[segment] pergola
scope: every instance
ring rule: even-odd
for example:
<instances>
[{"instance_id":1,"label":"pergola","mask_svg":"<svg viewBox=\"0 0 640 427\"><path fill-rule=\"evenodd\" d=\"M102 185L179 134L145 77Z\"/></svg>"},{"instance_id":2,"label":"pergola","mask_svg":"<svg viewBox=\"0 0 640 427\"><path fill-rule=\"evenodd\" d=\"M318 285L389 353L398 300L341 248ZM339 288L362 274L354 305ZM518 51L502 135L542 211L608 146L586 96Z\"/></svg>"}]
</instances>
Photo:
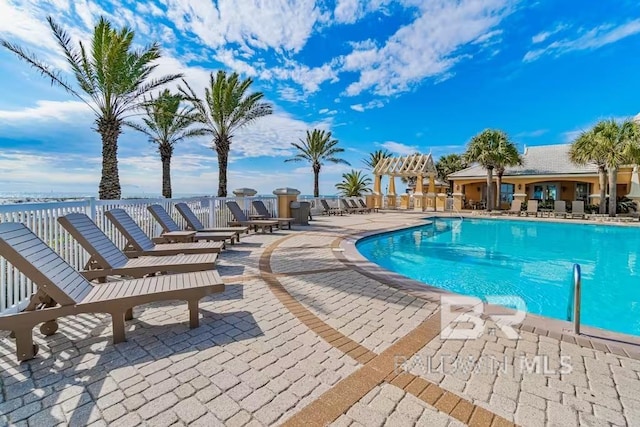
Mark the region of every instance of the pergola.
<instances>
[{"instance_id":1,"label":"pergola","mask_svg":"<svg viewBox=\"0 0 640 427\"><path fill-rule=\"evenodd\" d=\"M430 204L429 200L434 202L431 206L435 207L435 184L436 168L431 154L415 154L401 157L391 157L380 160L373 171L374 177L374 195L378 206L382 205L382 197L381 186L382 176L389 176L390 181L388 191L387 198L389 206L395 206L396 202L395 177L417 177L414 195L414 206L416 210L422 210ZM423 181L424 177L429 177L429 183L427 195L427 200L425 200L423 192Z\"/></svg>"}]
</instances>

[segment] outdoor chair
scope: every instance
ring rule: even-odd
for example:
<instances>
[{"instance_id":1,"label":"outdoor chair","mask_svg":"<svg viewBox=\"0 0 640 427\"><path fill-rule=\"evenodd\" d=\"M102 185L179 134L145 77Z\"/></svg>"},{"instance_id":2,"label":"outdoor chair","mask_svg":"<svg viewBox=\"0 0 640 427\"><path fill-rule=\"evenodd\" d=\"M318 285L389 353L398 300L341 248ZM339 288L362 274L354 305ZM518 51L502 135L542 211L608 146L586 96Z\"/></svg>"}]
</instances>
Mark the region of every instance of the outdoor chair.
<instances>
[{"instance_id":1,"label":"outdoor chair","mask_svg":"<svg viewBox=\"0 0 640 427\"><path fill-rule=\"evenodd\" d=\"M128 276L136 278L166 272L191 272L215 269L217 254L213 253L194 255L182 255L151 257L147 256L133 259L129 259L97 226L87 215L79 213L72 213L65 216L59 217L58 221L89 254L90 259L81 274L89 280L98 279L104 279L108 276Z\"/></svg>"},{"instance_id":2,"label":"outdoor chair","mask_svg":"<svg viewBox=\"0 0 640 427\"><path fill-rule=\"evenodd\" d=\"M282 228L282 225L287 225L289 230L291 229L291 225L295 218L278 218L272 217L268 209L261 200L253 200L252 204L257 213L265 219L276 220L279 222L279 227Z\"/></svg>"},{"instance_id":3,"label":"outdoor chair","mask_svg":"<svg viewBox=\"0 0 640 427\"><path fill-rule=\"evenodd\" d=\"M578 218L579 219L585 219L584 201L580 200L578 201L572 201L572 212L569 214L572 219Z\"/></svg>"},{"instance_id":4,"label":"outdoor chair","mask_svg":"<svg viewBox=\"0 0 640 427\"><path fill-rule=\"evenodd\" d=\"M352 208L361 210L364 213L368 213L372 210L365 206L361 207L363 206L358 206L358 205L354 199L348 199L348 201L350 205Z\"/></svg>"},{"instance_id":5,"label":"outdoor chair","mask_svg":"<svg viewBox=\"0 0 640 427\"><path fill-rule=\"evenodd\" d=\"M355 207L350 206L346 199L342 198L341 197L340 202L344 210L348 213L362 213L364 209Z\"/></svg>"},{"instance_id":6,"label":"outdoor chair","mask_svg":"<svg viewBox=\"0 0 640 427\"><path fill-rule=\"evenodd\" d=\"M205 228L204 226L195 214L187 204L183 202L181 202L174 205L176 209L185 220L188 226L187 228L199 232L209 233L210 232L231 232L236 233L236 241L239 241L241 233L249 233L249 227L223 227ZM166 217L163 215L164 218L168 217L177 229L178 227L173 220L166 212ZM167 225L170 229L174 226L168 222Z\"/></svg>"},{"instance_id":7,"label":"outdoor chair","mask_svg":"<svg viewBox=\"0 0 640 427\"><path fill-rule=\"evenodd\" d=\"M513 215L520 216L521 212L522 202L521 200L514 200L516 199L512 200L510 209L506 211L507 216L508 215Z\"/></svg>"},{"instance_id":8,"label":"outdoor chair","mask_svg":"<svg viewBox=\"0 0 640 427\"><path fill-rule=\"evenodd\" d=\"M155 244L139 226L127 212L122 209L118 208L106 212L105 215L109 220L127 240L127 242L123 250L126 255L131 258L142 256L160 256L184 254L220 253L224 246L224 242L206 242L175 243Z\"/></svg>"},{"instance_id":9,"label":"outdoor chair","mask_svg":"<svg viewBox=\"0 0 640 427\"><path fill-rule=\"evenodd\" d=\"M526 217L533 216L538 216L538 200L528 200L527 205L527 209L525 213L524 213Z\"/></svg>"},{"instance_id":10,"label":"outdoor chair","mask_svg":"<svg viewBox=\"0 0 640 427\"><path fill-rule=\"evenodd\" d=\"M269 232L273 232L273 226L280 226L279 221L275 220L249 220L239 206L236 201L229 201L225 203L230 210L235 219L235 221L230 222L229 225L233 225L248 226L252 228L257 232L258 229L261 229L265 233L268 228Z\"/></svg>"},{"instance_id":11,"label":"outdoor chair","mask_svg":"<svg viewBox=\"0 0 640 427\"><path fill-rule=\"evenodd\" d=\"M330 215L342 215L346 212L344 210L338 207L330 207L326 199L320 199L320 202L323 208L323 214Z\"/></svg>"},{"instance_id":12,"label":"outdoor chair","mask_svg":"<svg viewBox=\"0 0 640 427\"><path fill-rule=\"evenodd\" d=\"M370 211L377 212L379 211L379 209L375 207L371 208L368 207L365 201L361 198L357 198L357 200L362 208L366 208L370 210Z\"/></svg>"},{"instance_id":13,"label":"outdoor chair","mask_svg":"<svg viewBox=\"0 0 640 427\"><path fill-rule=\"evenodd\" d=\"M126 341L124 321L133 318L133 307L157 301L182 300L187 302L190 314L189 321L191 329L199 326L199 301L204 297L224 290L225 286L217 272L211 271L111 282L99 285L93 285L23 224L9 222L0 224L0 254L38 287L24 311L0 316L0 330L11 331L15 339L17 360L22 361L32 359L38 353L38 346L33 343L33 327L42 323L40 330L45 335L52 335L58 330L57 317L87 313L107 313L111 315L114 344Z\"/></svg>"},{"instance_id":14,"label":"outdoor chair","mask_svg":"<svg viewBox=\"0 0 640 427\"><path fill-rule=\"evenodd\" d=\"M554 202L554 206L553 217L559 218L557 217L565 218L567 214L566 209L566 201L557 200L555 201Z\"/></svg>"},{"instance_id":15,"label":"outdoor chair","mask_svg":"<svg viewBox=\"0 0 640 427\"><path fill-rule=\"evenodd\" d=\"M172 239L172 234L184 232L162 206L158 204L154 204L147 207L148 210L157 222L161 225L163 232L159 240L163 240L167 241ZM239 238L239 232L233 231L208 231L196 231L192 238L196 241L224 241L228 240L233 245Z\"/></svg>"}]
</instances>

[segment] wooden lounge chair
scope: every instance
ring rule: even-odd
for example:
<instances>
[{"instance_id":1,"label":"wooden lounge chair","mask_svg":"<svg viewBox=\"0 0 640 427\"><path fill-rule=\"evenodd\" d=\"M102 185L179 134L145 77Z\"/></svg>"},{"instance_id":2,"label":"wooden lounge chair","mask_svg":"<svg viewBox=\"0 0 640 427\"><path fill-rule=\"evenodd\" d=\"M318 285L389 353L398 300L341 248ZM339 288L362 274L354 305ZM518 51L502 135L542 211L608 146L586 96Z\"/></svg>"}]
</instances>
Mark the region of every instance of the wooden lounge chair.
<instances>
[{"instance_id":1,"label":"wooden lounge chair","mask_svg":"<svg viewBox=\"0 0 640 427\"><path fill-rule=\"evenodd\" d=\"M523 201L514 199L515 200L512 200L510 209L506 211L507 216L508 215L513 215L520 216L521 212L522 202Z\"/></svg>"},{"instance_id":2,"label":"wooden lounge chair","mask_svg":"<svg viewBox=\"0 0 640 427\"><path fill-rule=\"evenodd\" d=\"M18 361L30 360L38 353L38 347L33 342L32 329L42 322L41 331L46 335L52 335L58 328L56 318L84 313L106 313L111 314L114 344L125 341L125 321L132 318L132 307L157 301L180 300L187 301L190 314L190 328L199 326L198 303L203 297L224 290L224 284L216 271L210 271L113 282L94 286L22 223L0 223L0 254L37 285L37 290L26 309L22 312L0 316L0 330L12 331L16 341L16 353Z\"/></svg>"},{"instance_id":3,"label":"wooden lounge chair","mask_svg":"<svg viewBox=\"0 0 640 427\"><path fill-rule=\"evenodd\" d=\"M178 225L163 207L158 204L154 204L147 207L148 210L154 218L161 226L163 230L161 238L170 239L171 233L174 233L182 231ZM239 238L239 232L227 230L228 231L216 231L209 230L205 231L196 231L193 240L197 241L224 241L228 240L233 245Z\"/></svg>"},{"instance_id":4,"label":"wooden lounge chair","mask_svg":"<svg viewBox=\"0 0 640 427\"><path fill-rule=\"evenodd\" d=\"M365 201L361 198L357 198L357 200L362 208L365 208L371 210L369 211L378 212L379 210L379 209L375 207L371 208L368 207Z\"/></svg>"},{"instance_id":5,"label":"wooden lounge chair","mask_svg":"<svg viewBox=\"0 0 640 427\"><path fill-rule=\"evenodd\" d=\"M348 202L352 208L356 209L360 209L363 213L369 213L372 211L366 205L364 206L358 206L358 205L354 199L348 199Z\"/></svg>"},{"instance_id":6,"label":"wooden lounge chair","mask_svg":"<svg viewBox=\"0 0 640 427\"><path fill-rule=\"evenodd\" d=\"M569 216L573 219L577 218L580 219L584 219L585 217L584 205L584 201L580 200L578 201L572 201L572 212L567 216Z\"/></svg>"},{"instance_id":7,"label":"wooden lounge chair","mask_svg":"<svg viewBox=\"0 0 640 427\"><path fill-rule=\"evenodd\" d=\"M90 258L82 274L88 279L103 279L110 275L129 276L136 278L163 272L191 272L215 269L217 254L181 255L153 257L144 257L129 259L97 226L87 215L79 213L72 213L58 218L58 221L89 254Z\"/></svg>"},{"instance_id":8,"label":"wooden lounge chair","mask_svg":"<svg viewBox=\"0 0 640 427\"><path fill-rule=\"evenodd\" d=\"M233 225L248 226L255 230L261 229L264 233L268 228L269 232L273 232L273 227L278 227L280 223L276 220L249 220L239 206L236 201L229 201L225 203L235 218L235 221L230 222L229 225Z\"/></svg>"},{"instance_id":9,"label":"wooden lounge chair","mask_svg":"<svg viewBox=\"0 0 640 427\"><path fill-rule=\"evenodd\" d=\"M342 198L341 197L340 202L341 204L343 209L348 213L361 213L363 212L362 208L355 208L349 205L349 204L346 199Z\"/></svg>"},{"instance_id":10,"label":"wooden lounge chair","mask_svg":"<svg viewBox=\"0 0 640 427\"><path fill-rule=\"evenodd\" d=\"M557 218L558 217L565 218L567 214L566 209L566 201L557 200L555 201L554 202L554 207L553 216Z\"/></svg>"},{"instance_id":11,"label":"wooden lounge chair","mask_svg":"<svg viewBox=\"0 0 640 427\"><path fill-rule=\"evenodd\" d=\"M263 218L273 220L277 220L281 229L283 225L287 225L289 230L291 229L291 225L295 218L279 218L271 217L270 213L264 204L261 200L253 200L252 204L257 213L263 217Z\"/></svg>"},{"instance_id":12,"label":"wooden lounge chair","mask_svg":"<svg viewBox=\"0 0 640 427\"><path fill-rule=\"evenodd\" d=\"M128 257L133 258L141 256L160 256L184 254L220 253L224 246L224 242L205 242L179 243L155 244L144 232L127 212L122 209L118 208L106 212L105 215L115 226L123 236L127 239L127 243L123 251Z\"/></svg>"},{"instance_id":13,"label":"wooden lounge chair","mask_svg":"<svg viewBox=\"0 0 640 427\"><path fill-rule=\"evenodd\" d=\"M320 199L320 202L323 208L323 214L330 215L342 215L346 212L344 210L338 207L330 207L328 203L325 199Z\"/></svg>"},{"instance_id":14,"label":"wooden lounge chair","mask_svg":"<svg viewBox=\"0 0 640 427\"><path fill-rule=\"evenodd\" d=\"M528 200L526 213L524 211L525 216L538 216L538 200Z\"/></svg>"},{"instance_id":15,"label":"wooden lounge chair","mask_svg":"<svg viewBox=\"0 0 640 427\"><path fill-rule=\"evenodd\" d=\"M249 227L223 227L205 228L201 222L188 205L185 202L181 202L174 205L176 209L185 220L189 229L198 232L232 232L236 233L236 241L239 241L242 233L249 233ZM170 222L166 224L171 228L175 224L176 229L178 227L173 220L166 211L164 211Z\"/></svg>"}]
</instances>

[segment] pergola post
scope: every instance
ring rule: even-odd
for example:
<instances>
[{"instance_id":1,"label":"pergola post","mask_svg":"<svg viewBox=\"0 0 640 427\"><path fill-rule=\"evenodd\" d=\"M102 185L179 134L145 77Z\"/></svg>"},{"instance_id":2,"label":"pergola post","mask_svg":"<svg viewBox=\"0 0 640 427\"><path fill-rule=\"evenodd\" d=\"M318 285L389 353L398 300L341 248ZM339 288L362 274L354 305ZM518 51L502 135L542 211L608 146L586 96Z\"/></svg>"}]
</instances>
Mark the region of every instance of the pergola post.
<instances>
[{"instance_id":1,"label":"pergola post","mask_svg":"<svg viewBox=\"0 0 640 427\"><path fill-rule=\"evenodd\" d=\"M423 191L424 183L423 185L424 176L416 176L416 188L414 194L414 211L423 211L424 207L424 198Z\"/></svg>"},{"instance_id":2,"label":"pergola post","mask_svg":"<svg viewBox=\"0 0 640 427\"><path fill-rule=\"evenodd\" d=\"M387 196L387 204L388 208L395 209L396 207L396 197L395 180L395 176L391 175L389 178L389 184Z\"/></svg>"},{"instance_id":3,"label":"pergola post","mask_svg":"<svg viewBox=\"0 0 640 427\"><path fill-rule=\"evenodd\" d=\"M426 205L427 209L432 211L436 211L436 201L435 178L435 172L430 172L428 176L429 178L428 191L426 196L427 200L426 201Z\"/></svg>"},{"instance_id":4,"label":"pergola post","mask_svg":"<svg viewBox=\"0 0 640 427\"><path fill-rule=\"evenodd\" d=\"M378 209L382 208L382 192L381 188L382 176L381 174L376 174L374 175L373 198L373 208Z\"/></svg>"}]
</instances>

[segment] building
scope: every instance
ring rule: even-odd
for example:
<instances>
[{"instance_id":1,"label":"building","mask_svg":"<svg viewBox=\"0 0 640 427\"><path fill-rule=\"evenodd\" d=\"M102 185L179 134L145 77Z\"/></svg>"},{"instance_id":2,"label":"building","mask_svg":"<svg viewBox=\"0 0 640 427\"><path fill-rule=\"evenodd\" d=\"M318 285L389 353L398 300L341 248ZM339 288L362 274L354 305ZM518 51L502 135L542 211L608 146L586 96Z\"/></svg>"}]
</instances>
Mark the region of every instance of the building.
<instances>
[{"instance_id":1,"label":"building","mask_svg":"<svg viewBox=\"0 0 640 427\"><path fill-rule=\"evenodd\" d=\"M507 168L503 176L502 183L499 193L500 208L507 208L514 199L526 200L535 199L542 201L561 200L569 201L582 200L587 204L600 204L600 190L598 173L595 165L578 166L572 163L569 158L570 144L526 147L523 154L523 165ZM453 194L457 209L484 207L487 193L486 170L477 164L449 175L449 180L453 182ZM618 196L623 196L629 193L633 166L622 167L618 174L617 187Z\"/></svg>"}]
</instances>

